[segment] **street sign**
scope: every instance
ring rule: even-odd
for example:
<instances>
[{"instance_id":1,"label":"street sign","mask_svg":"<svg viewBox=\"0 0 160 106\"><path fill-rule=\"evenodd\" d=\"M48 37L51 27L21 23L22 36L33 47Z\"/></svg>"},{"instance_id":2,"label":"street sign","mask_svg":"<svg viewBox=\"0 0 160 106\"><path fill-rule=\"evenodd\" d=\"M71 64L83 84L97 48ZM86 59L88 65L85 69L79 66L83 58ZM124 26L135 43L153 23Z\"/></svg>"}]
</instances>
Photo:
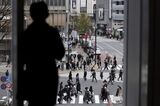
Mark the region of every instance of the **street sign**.
<instances>
[{"instance_id":1,"label":"street sign","mask_svg":"<svg viewBox=\"0 0 160 106\"><path fill-rule=\"evenodd\" d=\"M1 84L1 89L5 90L6 88L6 84Z\"/></svg>"},{"instance_id":2,"label":"street sign","mask_svg":"<svg viewBox=\"0 0 160 106\"><path fill-rule=\"evenodd\" d=\"M12 86L12 85L9 81L7 84L6 82L6 87L9 88L13 87Z\"/></svg>"},{"instance_id":3,"label":"street sign","mask_svg":"<svg viewBox=\"0 0 160 106\"><path fill-rule=\"evenodd\" d=\"M1 80L2 82L6 82L7 78L6 76L1 76Z\"/></svg>"}]
</instances>

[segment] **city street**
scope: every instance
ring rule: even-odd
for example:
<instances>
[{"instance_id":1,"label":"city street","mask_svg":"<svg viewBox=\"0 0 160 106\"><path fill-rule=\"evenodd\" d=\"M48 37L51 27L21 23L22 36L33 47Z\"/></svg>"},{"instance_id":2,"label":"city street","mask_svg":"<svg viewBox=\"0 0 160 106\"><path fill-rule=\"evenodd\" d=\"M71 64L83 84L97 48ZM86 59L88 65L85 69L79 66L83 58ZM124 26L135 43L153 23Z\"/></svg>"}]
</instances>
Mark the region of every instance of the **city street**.
<instances>
[{"instance_id":1,"label":"city street","mask_svg":"<svg viewBox=\"0 0 160 106\"><path fill-rule=\"evenodd\" d=\"M98 81L96 82L91 82L92 78L90 77L92 74L89 66L86 67L87 73L87 81L84 81L83 77L84 71L83 69L79 70L72 71L73 82L75 83L76 74L79 73L79 75L81 86L82 94L79 94L77 98L73 97L73 101L70 102L72 103L68 103L65 101L63 101L62 104L58 104L58 106L64 105L69 106L72 104L73 104L76 106L83 105L85 106L90 105L83 102L83 99L85 87L89 87L92 86L94 91L94 103L91 105L95 106L99 105L100 106L106 106L107 102L108 101L104 101L104 102L100 100L100 94L103 83L103 80L107 80L108 81L110 70L105 70L103 73L103 79L100 78L100 69L97 69L96 72L96 77ZM123 87L123 81L119 80L118 82L119 71L121 66L122 66L123 48L123 43L120 41L115 40L113 39L109 39L102 37L97 37L97 46L100 50L101 52L102 64L102 68L104 65L103 61L107 52L111 57L116 56L117 58L118 66L116 69L116 74L115 82L113 82L113 85L109 84L107 88L108 88L113 105L114 106L122 106L122 103L116 103L115 98L116 91L118 87L117 87L118 85L122 87ZM68 78L69 70L60 71L62 70L59 71L59 75L60 77L59 82L63 82L63 86L68 83L67 82ZM1 76L4 75L5 71L8 69L10 72L10 77L11 75L11 67L7 68L6 69L6 65L2 65L0 66L1 72ZM6 90L4 90L0 89L0 96L1 100L3 96L6 96ZM82 54L83 56L87 56L86 55L81 48L78 52ZM109 65L108 68L111 68ZM11 77L10 79L12 79ZM94 39L93 40L94 42ZM1 83L2 85L2 82Z\"/></svg>"},{"instance_id":2,"label":"city street","mask_svg":"<svg viewBox=\"0 0 160 106\"><path fill-rule=\"evenodd\" d=\"M106 53L107 53L112 56L116 56L117 58L117 60L118 64L122 64L123 50L123 41L118 41L114 39L109 39L102 37L97 37L97 47L101 49L100 50L102 51L102 59L104 57Z\"/></svg>"},{"instance_id":3,"label":"city street","mask_svg":"<svg viewBox=\"0 0 160 106\"><path fill-rule=\"evenodd\" d=\"M117 58L117 60L118 64L122 64L123 50L123 41L118 41L114 39L109 39L102 37L97 37L97 48L99 48L101 50L102 54L102 56L100 57L105 58L106 53L107 53L113 57L114 56L118 57ZM91 42L94 42L94 38L93 36L93 41Z\"/></svg>"},{"instance_id":4,"label":"city street","mask_svg":"<svg viewBox=\"0 0 160 106\"><path fill-rule=\"evenodd\" d=\"M103 83L102 81L104 80L99 80L96 82L92 82L91 79L89 79L86 81L84 81L81 77L80 79L82 94L79 93L79 96L76 98L74 97L72 97L76 99L75 100L73 99L74 101L71 102L73 103L68 103L64 101L63 102L62 104L58 104L57 106L61 106L65 104L66 106L70 106L70 104L74 104L76 106L82 105L83 104L85 106L90 105L90 104L84 103L82 98L81 100L80 97L81 96L85 95L84 94L85 87L89 87L92 86L94 91L95 103L92 104L94 106L98 106L96 105L102 106L106 106L107 102L108 101L102 102L100 99L100 93ZM114 85L109 84L108 87L110 94L110 95L114 95L116 94L117 86L118 85L122 86L123 83L121 81L119 82L116 81L115 80ZM63 85L67 84L68 77L67 76L65 77L60 77L60 83L61 81L65 84ZM113 104L113 106L122 106L122 103L116 103L118 104ZM73 80L75 83L75 78ZM98 77L97 79L99 79ZM97 95L97 99L96 97ZM74 75L73 76L74 78ZM89 75L88 76L89 78Z\"/></svg>"},{"instance_id":5,"label":"city street","mask_svg":"<svg viewBox=\"0 0 160 106\"><path fill-rule=\"evenodd\" d=\"M82 105L83 104L84 106L91 105L83 102L83 99L85 87L88 87L93 86L94 93L94 97L95 103L92 104L94 106L98 106L96 105L102 106L106 106L107 102L108 101L104 101L104 102L100 100L100 92L103 84L103 80L107 80L108 82L109 72L111 71L104 71L103 74L103 79L100 78L100 69L96 70L96 76L98 81L96 82L92 82L91 73L89 69L89 67L87 67L87 81L84 81L83 77L84 71L82 70L78 70L72 71L73 82L75 83L76 79L76 74L79 73L79 76L81 85L81 89L83 93L78 95L78 98L72 97L73 101L72 99L71 103L67 103L66 101L63 101L62 104L58 104L58 102L57 101L58 106L61 106L65 104L67 106L71 106L69 105L74 104L76 106ZM107 52L111 57L116 56L117 58L118 65L121 67L122 63L123 51L123 43L122 41L118 41L113 39L109 39L102 37L97 37L97 48L99 48L101 52L102 64L102 68L104 64L103 61L106 55ZM118 85L122 87L123 87L123 81L119 80L119 81L117 80L119 75L119 68L117 68L115 81L113 85L109 84L107 88L108 88L110 94L111 100L113 96L114 98L116 93L117 87ZM60 80L59 82L63 82L63 86L67 83L69 72L65 71L66 72L61 71L59 72ZM114 103L113 104L114 100L112 101L113 105L114 106L122 106L122 103ZM92 37L92 42L94 42L94 40Z\"/></svg>"}]
</instances>

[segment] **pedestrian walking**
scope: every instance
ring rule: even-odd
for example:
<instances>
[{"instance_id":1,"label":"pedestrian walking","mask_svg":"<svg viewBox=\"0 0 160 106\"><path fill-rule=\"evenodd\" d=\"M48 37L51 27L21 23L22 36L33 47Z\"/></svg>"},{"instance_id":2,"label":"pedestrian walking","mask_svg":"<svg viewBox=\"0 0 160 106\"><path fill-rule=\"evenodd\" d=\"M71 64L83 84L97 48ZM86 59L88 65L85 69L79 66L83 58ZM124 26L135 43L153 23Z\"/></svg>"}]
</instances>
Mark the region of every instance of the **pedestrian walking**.
<instances>
[{"instance_id":1,"label":"pedestrian walking","mask_svg":"<svg viewBox=\"0 0 160 106\"><path fill-rule=\"evenodd\" d=\"M92 95L93 95L93 88L94 87L90 86L89 90Z\"/></svg>"},{"instance_id":2,"label":"pedestrian walking","mask_svg":"<svg viewBox=\"0 0 160 106\"><path fill-rule=\"evenodd\" d=\"M63 88L63 81L62 83L61 81L59 90L61 91Z\"/></svg>"},{"instance_id":3,"label":"pedestrian walking","mask_svg":"<svg viewBox=\"0 0 160 106\"><path fill-rule=\"evenodd\" d=\"M122 81L122 77L123 73L122 69L120 69L119 73L118 82L120 78Z\"/></svg>"},{"instance_id":4,"label":"pedestrian walking","mask_svg":"<svg viewBox=\"0 0 160 106\"><path fill-rule=\"evenodd\" d=\"M122 96L122 89L118 84L117 88L118 87L116 92L116 96Z\"/></svg>"},{"instance_id":5,"label":"pedestrian walking","mask_svg":"<svg viewBox=\"0 0 160 106\"><path fill-rule=\"evenodd\" d=\"M79 81L79 73L77 73L76 76L76 83L80 82Z\"/></svg>"},{"instance_id":6,"label":"pedestrian walking","mask_svg":"<svg viewBox=\"0 0 160 106\"><path fill-rule=\"evenodd\" d=\"M8 79L9 75L9 71L8 70L5 72L5 75Z\"/></svg>"},{"instance_id":7,"label":"pedestrian walking","mask_svg":"<svg viewBox=\"0 0 160 106\"><path fill-rule=\"evenodd\" d=\"M86 61L84 60L83 63L83 67L85 71L86 68Z\"/></svg>"},{"instance_id":8,"label":"pedestrian walking","mask_svg":"<svg viewBox=\"0 0 160 106\"><path fill-rule=\"evenodd\" d=\"M110 72L108 79L109 79L108 84L111 83L113 86L113 81L112 74Z\"/></svg>"},{"instance_id":9,"label":"pedestrian walking","mask_svg":"<svg viewBox=\"0 0 160 106\"><path fill-rule=\"evenodd\" d=\"M78 82L77 83L76 87L77 91L77 95L79 91L81 94L82 94L80 81Z\"/></svg>"},{"instance_id":10,"label":"pedestrian walking","mask_svg":"<svg viewBox=\"0 0 160 106\"><path fill-rule=\"evenodd\" d=\"M97 83L96 74L95 69L92 73L91 78L92 76L92 83L94 80L94 78Z\"/></svg>"},{"instance_id":11,"label":"pedestrian walking","mask_svg":"<svg viewBox=\"0 0 160 106\"><path fill-rule=\"evenodd\" d=\"M61 61L61 69L63 72L64 68L64 61Z\"/></svg>"},{"instance_id":12,"label":"pedestrian walking","mask_svg":"<svg viewBox=\"0 0 160 106\"><path fill-rule=\"evenodd\" d=\"M107 87L106 88L108 87L107 80L104 80L103 83L103 87Z\"/></svg>"},{"instance_id":13,"label":"pedestrian walking","mask_svg":"<svg viewBox=\"0 0 160 106\"><path fill-rule=\"evenodd\" d=\"M114 56L113 61L113 65L116 69L117 66L117 63L116 56Z\"/></svg>"},{"instance_id":14,"label":"pedestrian walking","mask_svg":"<svg viewBox=\"0 0 160 106\"><path fill-rule=\"evenodd\" d=\"M85 82L87 79L87 70L84 70L84 76L83 77Z\"/></svg>"},{"instance_id":15,"label":"pedestrian walking","mask_svg":"<svg viewBox=\"0 0 160 106\"><path fill-rule=\"evenodd\" d=\"M103 70L101 70L100 73L100 78L103 79Z\"/></svg>"},{"instance_id":16,"label":"pedestrian walking","mask_svg":"<svg viewBox=\"0 0 160 106\"><path fill-rule=\"evenodd\" d=\"M7 68L10 64L10 59L9 55L6 55L6 60L7 64L6 66Z\"/></svg>"},{"instance_id":17,"label":"pedestrian walking","mask_svg":"<svg viewBox=\"0 0 160 106\"><path fill-rule=\"evenodd\" d=\"M80 70L79 63L79 62L78 60L76 65L78 70Z\"/></svg>"},{"instance_id":18,"label":"pedestrian walking","mask_svg":"<svg viewBox=\"0 0 160 106\"><path fill-rule=\"evenodd\" d=\"M116 77L115 72L115 71L114 67L112 67L111 72L112 80L113 82Z\"/></svg>"},{"instance_id":19,"label":"pedestrian walking","mask_svg":"<svg viewBox=\"0 0 160 106\"><path fill-rule=\"evenodd\" d=\"M68 80L72 80L72 71L70 71L69 74L68 78L70 79Z\"/></svg>"},{"instance_id":20,"label":"pedestrian walking","mask_svg":"<svg viewBox=\"0 0 160 106\"><path fill-rule=\"evenodd\" d=\"M108 71L108 62L105 58L104 63L104 69L103 70L107 69Z\"/></svg>"}]
</instances>

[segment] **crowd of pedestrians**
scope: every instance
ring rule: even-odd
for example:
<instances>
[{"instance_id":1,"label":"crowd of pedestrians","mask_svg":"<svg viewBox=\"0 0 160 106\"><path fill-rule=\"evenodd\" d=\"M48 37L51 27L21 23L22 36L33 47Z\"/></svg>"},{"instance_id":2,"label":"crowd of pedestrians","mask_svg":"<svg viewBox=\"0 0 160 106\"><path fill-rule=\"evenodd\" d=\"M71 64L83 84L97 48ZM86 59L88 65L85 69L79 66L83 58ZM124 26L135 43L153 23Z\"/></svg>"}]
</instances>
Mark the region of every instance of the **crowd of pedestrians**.
<instances>
[{"instance_id":1,"label":"crowd of pedestrians","mask_svg":"<svg viewBox=\"0 0 160 106\"><path fill-rule=\"evenodd\" d=\"M62 61L58 61L57 66L60 72L61 71L68 71L68 77L67 84L63 84L66 82L60 82L59 86L58 97L58 103L61 104L64 99L67 102L71 102L72 100L72 96L74 96L77 98L79 94L84 95L83 97L83 101L86 103L90 103L88 102L94 103L95 101L93 97L94 93L94 91L93 86L91 86L81 87L80 76L79 72L83 72L83 79L84 81L88 81L88 73L90 73L91 82L97 82L97 76L98 76L97 72L99 71L99 75L101 79L102 81L103 79L103 84L101 88L100 95L100 99L103 101L107 100L108 102L110 98L109 97L110 94L108 89L108 85L109 83L112 87L114 84L116 76L118 79L119 80L123 80L122 75L123 77L123 66L119 71L119 75L117 77L116 75L117 60L116 56L112 57L108 54L106 54L106 56L103 60L100 55L97 55L96 58L96 65L95 62L95 56L93 52L88 52L87 55L85 55L77 52L74 54L75 53L71 53L69 56L68 54L63 58L66 58ZM118 84L118 87L115 96L119 95L119 92L123 90L122 89ZM109 72L109 76L107 77L103 75L105 71L108 72ZM77 72L75 76L75 81L74 81L72 73L73 73Z\"/></svg>"}]
</instances>

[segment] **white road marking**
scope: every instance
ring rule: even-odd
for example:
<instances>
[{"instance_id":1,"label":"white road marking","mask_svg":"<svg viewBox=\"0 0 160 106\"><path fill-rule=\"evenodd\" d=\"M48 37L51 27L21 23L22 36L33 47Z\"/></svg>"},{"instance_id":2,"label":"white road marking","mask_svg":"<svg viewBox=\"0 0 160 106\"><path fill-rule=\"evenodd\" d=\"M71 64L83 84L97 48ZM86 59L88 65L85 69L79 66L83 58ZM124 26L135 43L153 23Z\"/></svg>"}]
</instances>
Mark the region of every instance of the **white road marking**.
<instances>
[{"instance_id":1,"label":"white road marking","mask_svg":"<svg viewBox=\"0 0 160 106\"><path fill-rule=\"evenodd\" d=\"M75 104L76 97L74 96L71 97L72 99L70 103L72 104Z\"/></svg>"},{"instance_id":2,"label":"white road marking","mask_svg":"<svg viewBox=\"0 0 160 106\"><path fill-rule=\"evenodd\" d=\"M103 101L104 104L108 104L108 101L106 100Z\"/></svg>"},{"instance_id":3,"label":"white road marking","mask_svg":"<svg viewBox=\"0 0 160 106\"><path fill-rule=\"evenodd\" d=\"M102 50L104 50L103 47L101 47L101 46L97 44L98 48L100 48Z\"/></svg>"},{"instance_id":4,"label":"white road marking","mask_svg":"<svg viewBox=\"0 0 160 106\"><path fill-rule=\"evenodd\" d=\"M83 104L83 95L79 95L79 104Z\"/></svg>"},{"instance_id":5,"label":"white road marking","mask_svg":"<svg viewBox=\"0 0 160 106\"><path fill-rule=\"evenodd\" d=\"M99 96L100 95L95 95L95 103L98 104L100 103Z\"/></svg>"},{"instance_id":6,"label":"white road marking","mask_svg":"<svg viewBox=\"0 0 160 106\"><path fill-rule=\"evenodd\" d=\"M67 100L66 102L63 98L62 104L67 104Z\"/></svg>"},{"instance_id":7,"label":"white road marking","mask_svg":"<svg viewBox=\"0 0 160 106\"><path fill-rule=\"evenodd\" d=\"M123 56L123 53L121 52L117 49L113 47L106 43L103 43L106 45L111 48L117 52L121 55Z\"/></svg>"}]
</instances>

